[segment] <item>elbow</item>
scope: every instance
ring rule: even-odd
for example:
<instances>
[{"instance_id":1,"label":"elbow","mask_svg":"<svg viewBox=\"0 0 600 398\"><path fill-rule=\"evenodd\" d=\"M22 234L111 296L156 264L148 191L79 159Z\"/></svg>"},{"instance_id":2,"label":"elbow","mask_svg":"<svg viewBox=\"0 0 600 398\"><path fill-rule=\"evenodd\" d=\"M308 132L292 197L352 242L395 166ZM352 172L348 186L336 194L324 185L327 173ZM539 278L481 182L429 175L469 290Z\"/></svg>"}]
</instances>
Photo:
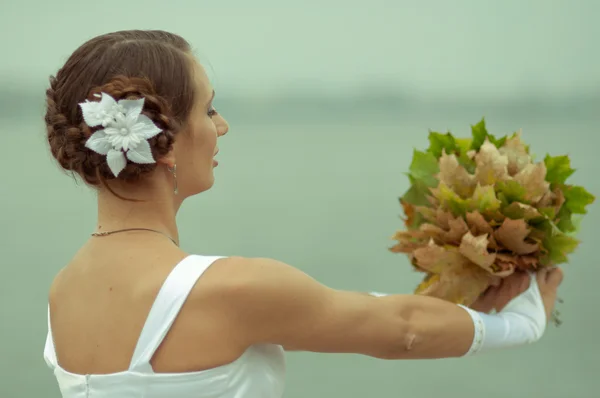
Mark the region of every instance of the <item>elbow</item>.
<instances>
[{"instance_id":1,"label":"elbow","mask_svg":"<svg viewBox=\"0 0 600 398\"><path fill-rule=\"evenodd\" d=\"M379 359L392 360L408 359L413 357L415 348L420 344L421 337L418 331L419 327L418 317L419 309L409 297L405 296L400 299L405 302L398 302L398 297L392 308L386 321L387 327L383 328L384 331L380 342L384 344L378 344L378 350L372 356Z\"/></svg>"}]
</instances>

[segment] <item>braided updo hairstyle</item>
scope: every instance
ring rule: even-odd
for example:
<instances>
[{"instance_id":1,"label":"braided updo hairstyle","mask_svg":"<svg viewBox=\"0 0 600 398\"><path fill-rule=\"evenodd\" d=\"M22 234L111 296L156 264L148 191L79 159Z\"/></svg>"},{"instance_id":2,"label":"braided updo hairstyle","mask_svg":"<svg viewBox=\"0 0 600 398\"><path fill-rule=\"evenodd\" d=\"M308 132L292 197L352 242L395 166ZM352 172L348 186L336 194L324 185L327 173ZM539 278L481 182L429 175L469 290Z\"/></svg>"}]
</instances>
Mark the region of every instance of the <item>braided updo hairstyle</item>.
<instances>
[{"instance_id":1,"label":"braided updo hairstyle","mask_svg":"<svg viewBox=\"0 0 600 398\"><path fill-rule=\"evenodd\" d=\"M175 136L185 125L194 104L193 58L190 54L190 45L180 36L165 31L140 31L134 30L115 32L96 37L85 43L74 52L55 76L50 78L50 86L46 92L46 108L45 121L51 153L64 170L77 174L88 184L97 186L115 178L108 166L106 157L85 147L85 142L98 127L91 128L85 124L79 104L85 100L98 101L94 94L107 93L116 100L145 98L143 113L164 131L148 140L155 160L171 151ZM126 167L118 176L119 180L132 182L156 168L156 164L139 164L128 161Z\"/></svg>"}]
</instances>

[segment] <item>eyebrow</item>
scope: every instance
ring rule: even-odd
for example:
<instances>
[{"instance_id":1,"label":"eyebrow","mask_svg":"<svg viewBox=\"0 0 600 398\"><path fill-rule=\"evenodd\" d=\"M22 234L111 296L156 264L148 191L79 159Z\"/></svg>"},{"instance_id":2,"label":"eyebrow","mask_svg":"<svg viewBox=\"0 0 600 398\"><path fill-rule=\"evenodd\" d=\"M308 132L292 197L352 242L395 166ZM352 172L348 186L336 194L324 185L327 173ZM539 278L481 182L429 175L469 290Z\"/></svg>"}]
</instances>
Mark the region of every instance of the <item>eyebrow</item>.
<instances>
[{"instance_id":1,"label":"eyebrow","mask_svg":"<svg viewBox=\"0 0 600 398\"><path fill-rule=\"evenodd\" d=\"M206 103L209 104L213 101L213 100L215 97L215 89L214 91L213 89L212 94L208 102Z\"/></svg>"}]
</instances>

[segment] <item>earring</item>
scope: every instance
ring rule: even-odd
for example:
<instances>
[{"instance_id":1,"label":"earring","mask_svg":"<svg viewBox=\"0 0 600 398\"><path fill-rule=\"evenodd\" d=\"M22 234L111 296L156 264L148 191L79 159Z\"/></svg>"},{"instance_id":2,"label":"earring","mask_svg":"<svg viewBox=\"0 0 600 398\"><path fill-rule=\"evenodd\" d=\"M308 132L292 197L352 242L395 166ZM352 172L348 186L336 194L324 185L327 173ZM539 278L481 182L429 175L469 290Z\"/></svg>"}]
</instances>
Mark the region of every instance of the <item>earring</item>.
<instances>
[{"instance_id":1,"label":"earring","mask_svg":"<svg viewBox=\"0 0 600 398\"><path fill-rule=\"evenodd\" d=\"M168 167L168 170L172 173L174 182L174 194L177 195L178 193L178 189L176 171L176 164L174 164L173 167Z\"/></svg>"}]
</instances>

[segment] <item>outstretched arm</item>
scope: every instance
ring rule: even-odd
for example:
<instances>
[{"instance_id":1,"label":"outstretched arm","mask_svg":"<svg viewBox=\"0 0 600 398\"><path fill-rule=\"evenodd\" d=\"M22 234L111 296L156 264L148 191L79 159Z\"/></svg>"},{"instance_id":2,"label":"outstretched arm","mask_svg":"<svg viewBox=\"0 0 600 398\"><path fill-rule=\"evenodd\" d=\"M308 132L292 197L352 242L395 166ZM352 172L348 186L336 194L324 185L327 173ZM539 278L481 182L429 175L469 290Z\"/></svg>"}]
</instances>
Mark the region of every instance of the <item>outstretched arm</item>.
<instances>
[{"instance_id":1,"label":"outstretched arm","mask_svg":"<svg viewBox=\"0 0 600 398\"><path fill-rule=\"evenodd\" d=\"M221 301L225 311L234 315L238 329L244 331L245 344L269 343L282 345L288 349L318 352L343 353L357 353L385 359L414 359L456 357L462 356L481 345L482 334L501 340L510 327L518 339L507 342L495 341L492 346L521 344L539 339L545 325L544 305L534 299L523 314L505 316L478 313L436 298L412 295L394 295L375 297L359 293L334 290L321 284L302 272L281 262L269 259L229 259L231 285ZM538 297L537 283L529 294ZM541 304L542 320L539 313Z\"/></svg>"}]
</instances>

